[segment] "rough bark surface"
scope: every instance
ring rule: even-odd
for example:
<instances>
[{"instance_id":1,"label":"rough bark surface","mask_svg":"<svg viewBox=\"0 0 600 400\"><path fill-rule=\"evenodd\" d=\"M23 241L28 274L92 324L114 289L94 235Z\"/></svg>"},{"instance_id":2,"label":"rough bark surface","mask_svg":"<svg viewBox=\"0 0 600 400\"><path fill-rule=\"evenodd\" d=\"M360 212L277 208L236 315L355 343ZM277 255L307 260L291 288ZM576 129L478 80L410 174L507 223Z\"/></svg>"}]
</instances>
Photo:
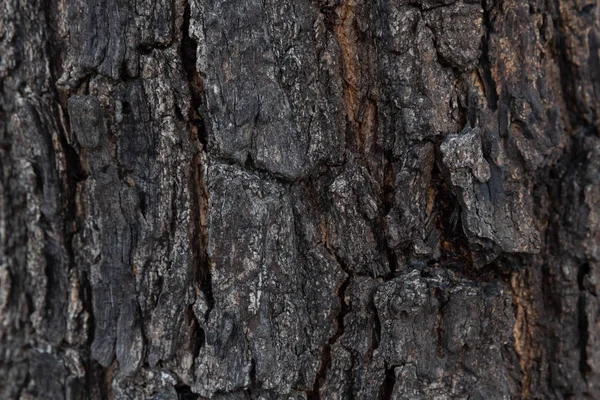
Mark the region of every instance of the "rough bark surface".
<instances>
[{"instance_id":1,"label":"rough bark surface","mask_svg":"<svg viewBox=\"0 0 600 400\"><path fill-rule=\"evenodd\" d=\"M0 6L0 399L221 399L600 399L600 10L596 0L3 0Z\"/></svg>"}]
</instances>

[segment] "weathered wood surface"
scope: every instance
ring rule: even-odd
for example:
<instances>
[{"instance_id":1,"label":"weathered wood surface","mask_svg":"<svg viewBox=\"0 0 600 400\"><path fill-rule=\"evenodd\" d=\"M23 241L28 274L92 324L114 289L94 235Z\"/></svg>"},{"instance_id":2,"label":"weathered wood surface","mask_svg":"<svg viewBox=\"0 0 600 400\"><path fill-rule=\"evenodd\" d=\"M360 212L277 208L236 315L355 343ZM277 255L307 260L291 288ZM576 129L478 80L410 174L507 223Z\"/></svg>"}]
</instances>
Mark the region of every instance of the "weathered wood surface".
<instances>
[{"instance_id":1,"label":"weathered wood surface","mask_svg":"<svg viewBox=\"0 0 600 400\"><path fill-rule=\"evenodd\" d=\"M600 399L600 107L600 12L596 0L155 0L4 0L0 6L0 399L429 399Z\"/></svg>"}]
</instances>

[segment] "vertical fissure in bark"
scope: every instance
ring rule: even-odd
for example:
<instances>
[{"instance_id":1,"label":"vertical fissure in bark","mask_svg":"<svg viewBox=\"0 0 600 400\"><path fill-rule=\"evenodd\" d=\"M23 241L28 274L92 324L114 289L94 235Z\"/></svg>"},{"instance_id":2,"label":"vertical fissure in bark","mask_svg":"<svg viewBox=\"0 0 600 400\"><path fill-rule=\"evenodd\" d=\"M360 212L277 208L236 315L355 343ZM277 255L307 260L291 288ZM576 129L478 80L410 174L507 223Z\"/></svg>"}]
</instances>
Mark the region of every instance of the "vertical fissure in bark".
<instances>
[{"instance_id":1,"label":"vertical fissure in bark","mask_svg":"<svg viewBox=\"0 0 600 400\"><path fill-rule=\"evenodd\" d=\"M337 293L340 303L340 308L336 318L336 332L329 338L328 342L324 344L321 354L320 365L314 381L312 390L307 393L308 400L321 400L321 395L320 391L322 386L326 381L327 374L331 367L332 359L332 348L339 340L345 331L345 317L350 311L350 307L346 302L346 292L349 285L354 274L348 267L342 258L338 256L334 249L330 249L327 236L327 226L321 225L323 242L328 251L333 255L340 267L346 275L345 279L337 289Z\"/></svg>"},{"instance_id":2,"label":"vertical fissure in bark","mask_svg":"<svg viewBox=\"0 0 600 400\"><path fill-rule=\"evenodd\" d=\"M319 370L317 373L312 390L307 393L307 400L321 400L320 390L327 377L327 372L329 368L331 361L331 345L328 343L326 343L321 354L320 365Z\"/></svg>"},{"instance_id":3,"label":"vertical fissure in bark","mask_svg":"<svg viewBox=\"0 0 600 400\"><path fill-rule=\"evenodd\" d=\"M577 303L578 317L578 323L580 342L579 346L580 348L580 362L579 366L581 375L585 380L591 369L588 363L588 355L587 350L589 339L589 323L586 310L586 296L587 290L584 286L584 280L586 276L590 271L589 263L583 263L578 268L578 274L577 278L578 282L578 286L580 293Z\"/></svg>"},{"instance_id":4,"label":"vertical fissure in bark","mask_svg":"<svg viewBox=\"0 0 600 400\"><path fill-rule=\"evenodd\" d=\"M49 83L49 91L54 103L49 105L56 122L56 140L52 141L52 147L55 153L54 158L60 157L53 165L58 165L61 160L64 165L64 173L59 174L61 189L61 210L57 216L60 228L59 234L66 258L63 262L67 269L63 273L66 280L63 287L63 293L59 290L53 295L49 297L50 301L56 301L58 296L66 296L69 291L69 281L76 280L78 289L77 295L82 307L80 313L87 313L88 323L88 332L79 332L88 339L86 345L91 346L94 335L93 329L95 324L93 312L92 293L90 282L86 272L77 269L73 244L74 235L80 230L79 211L79 205L77 201L78 184L87 179L88 175L76 150L70 142L70 122L67 107L68 94L57 86L57 82L63 71L63 45L59 34L56 30L59 25L59 10L54 2L46 0L43 4L46 28L49 33L45 42L45 50L48 63ZM60 285L51 278L54 274L48 273L50 288L61 289ZM65 308L62 312L65 317L65 325L69 304L65 298ZM92 363L89 358L85 358L86 369L93 368ZM68 342L68 327L64 325L65 338ZM84 382L89 385L87 373ZM82 331L87 327L81 326Z\"/></svg>"},{"instance_id":5,"label":"vertical fissure in bark","mask_svg":"<svg viewBox=\"0 0 600 400\"><path fill-rule=\"evenodd\" d=\"M191 97L190 108L188 111L188 116L192 131L199 141L203 146L203 150L206 150L207 142L207 135L203 118L199 111L202 102L204 87L203 81L196 66L197 60L197 43L195 39L191 37L189 33L191 13L189 1L185 3L184 14L182 29L182 34L180 50L183 65L189 85Z\"/></svg>"},{"instance_id":6,"label":"vertical fissure in bark","mask_svg":"<svg viewBox=\"0 0 600 400\"><path fill-rule=\"evenodd\" d=\"M338 290L338 296L340 299L341 307L339 312L337 316L337 331L335 335L329 340L329 344L331 345L335 344L344 333L345 329L345 318L350 310L350 306L346 302L345 297L347 288L350 283L351 275L349 274Z\"/></svg>"},{"instance_id":7,"label":"vertical fissure in bark","mask_svg":"<svg viewBox=\"0 0 600 400\"><path fill-rule=\"evenodd\" d=\"M312 391L308 392L308 400L321 400L320 391L321 387L325 381L327 376L327 372L330 370L332 359L331 351L333 346L339 341L340 337L344 334L345 328L345 317L350 311L350 306L345 302L346 292L351 280L352 273L343 263L339 258L338 261L347 275L347 277L338 289L338 296L340 300L340 310L336 317L336 324L337 328L335 333L324 346L321 356L320 367L315 378L314 385Z\"/></svg>"},{"instance_id":8,"label":"vertical fissure in bark","mask_svg":"<svg viewBox=\"0 0 600 400\"><path fill-rule=\"evenodd\" d=\"M482 41L482 47L481 56L479 62L479 71L484 87L488 107L494 112L498 106L498 95L495 81L491 72L489 54L489 45L490 37L493 32L493 27L490 18L490 13L493 6L489 0L485 0L483 3L483 21L484 35Z\"/></svg>"},{"instance_id":9,"label":"vertical fissure in bark","mask_svg":"<svg viewBox=\"0 0 600 400\"><path fill-rule=\"evenodd\" d=\"M379 395L380 400L393 400L394 387L396 382L395 366L389 366L385 371L385 377L380 392L380 397Z\"/></svg>"},{"instance_id":10,"label":"vertical fissure in bark","mask_svg":"<svg viewBox=\"0 0 600 400\"><path fill-rule=\"evenodd\" d=\"M371 138L377 123L376 116L377 112L376 103L367 95L361 93L361 85L365 81L362 70L359 46L359 35L357 31L355 9L357 5L357 0L343 0L335 9L336 19L333 29L341 53L342 69L344 85L344 103L352 141L356 144L358 150L367 153L372 145ZM326 21L330 18L328 13L324 13Z\"/></svg>"},{"instance_id":11,"label":"vertical fissure in bark","mask_svg":"<svg viewBox=\"0 0 600 400\"><path fill-rule=\"evenodd\" d=\"M197 285L197 289L202 291L208 306L208 312L214 307L214 301L212 289L211 270L210 260L207 249L208 245L207 219L208 209L208 193L205 181L203 163L203 151L192 157L192 171L191 196L194 203L192 208L191 242L195 262L194 279Z\"/></svg>"},{"instance_id":12,"label":"vertical fissure in bark","mask_svg":"<svg viewBox=\"0 0 600 400\"><path fill-rule=\"evenodd\" d=\"M205 343L205 332L200 323L194 314L192 306L187 307L187 315L190 322L191 333L190 338L190 348L195 361L198 356L201 349Z\"/></svg>"},{"instance_id":13,"label":"vertical fissure in bark","mask_svg":"<svg viewBox=\"0 0 600 400\"><path fill-rule=\"evenodd\" d=\"M211 270L210 262L207 250L208 244L207 222L208 204L208 193L204 173L204 166L207 142L207 135L203 120L199 110L202 104L202 95L204 88L203 82L196 67L197 59L197 41L190 36L190 4L186 1L182 29L182 36L180 50L183 65L189 85L191 99L188 114L188 124L193 139L197 139L201 146L198 152L192 159L192 172L191 195L193 204L192 213L191 243L195 261L194 278L199 290L203 292L208 305L208 312L212 309L214 302L212 291Z\"/></svg>"},{"instance_id":14,"label":"vertical fissure in bark","mask_svg":"<svg viewBox=\"0 0 600 400\"><path fill-rule=\"evenodd\" d=\"M20 394L20 398L22 398L28 395L28 391L27 390L31 381L32 377L30 372L28 370L22 382L18 384L18 389L17 387L16 392Z\"/></svg>"},{"instance_id":15,"label":"vertical fissure in bark","mask_svg":"<svg viewBox=\"0 0 600 400\"><path fill-rule=\"evenodd\" d=\"M102 397L104 399L114 399L112 384L115 374L117 367L118 360L114 359L112 363L108 368L102 369L102 377L103 381L99 385L101 389Z\"/></svg>"},{"instance_id":16,"label":"vertical fissure in bark","mask_svg":"<svg viewBox=\"0 0 600 400\"><path fill-rule=\"evenodd\" d=\"M552 12L553 22L556 29L553 46L555 61L559 69L563 111L562 120L566 132L570 134L559 164L557 164L558 178L550 181L559 189L564 178L573 179L578 183L575 189L580 191L575 203L586 204L584 189L577 186L589 184L584 176L589 160L588 148L583 139L588 135L598 136L598 132L595 121L597 113L593 107L587 107L594 104L594 100L587 97L584 83L587 78L593 85L597 80L598 68L598 56L592 52L597 45L593 30L588 33L580 31L584 19L594 6L588 5L577 11L558 0L551 3L554 8ZM560 231L566 229L564 222L552 224L548 229L552 230L554 244L546 241L549 252L547 262L569 262L578 263L576 288L579 291L575 308L577 313L577 327L579 358L579 374L589 388L588 377L592 371L589 362L588 346L590 339L590 324L587 313L586 297L589 292L585 285L585 276L591 272L587 254L569 254L559 253L554 250L560 248L557 237ZM583 35L587 35L589 55L589 72L591 76L586 77L587 67L581 64L581 60L573 49ZM558 216L562 215L565 222L577 213L577 209L564 208L564 204L552 204L550 211ZM550 352L547 356L555 363L560 362L561 355ZM548 271L543 270L544 279L553 280ZM556 293L549 293L549 300L555 302ZM561 174L560 170L574 172L573 176ZM560 317L562 311L558 306L554 312Z\"/></svg>"},{"instance_id":17,"label":"vertical fissure in bark","mask_svg":"<svg viewBox=\"0 0 600 400\"><path fill-rule=\"evenodd\" d=\"M85 388L90 399L95 395L102 399L109 399L107 388L105 384L106 381L105 376L105 370L96 362L92 360L87 351L85 353L87 361L85 365ZM91 339L89 344L91 345Z\"/></svg>"},{"instance_id":18,"label":"vertical fissure in bark","mask_svg":"<svg viewBox=\"0 0 600 400\"><path fill-rule=\"evenodd\" d=\"M252 391L255 390L260 389L256 374L256 363L255 359L252 359L250 368L249 373L250 384L248 389L247 390L248 395L252 398Z\"/></svg>"}]
</instances>

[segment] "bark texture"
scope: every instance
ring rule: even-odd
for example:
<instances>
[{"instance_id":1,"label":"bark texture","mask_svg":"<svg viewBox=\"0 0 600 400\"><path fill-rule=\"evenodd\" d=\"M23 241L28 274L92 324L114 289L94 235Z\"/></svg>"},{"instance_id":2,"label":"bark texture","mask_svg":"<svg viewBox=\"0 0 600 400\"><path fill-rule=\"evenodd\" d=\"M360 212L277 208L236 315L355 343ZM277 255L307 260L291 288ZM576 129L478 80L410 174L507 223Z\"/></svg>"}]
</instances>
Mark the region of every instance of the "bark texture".
<instances>
[{"instance_id":1,"label":"bark texture","mask_svg":"<svg viewBox=\"0 0 600 400\"><path fill-rule=\"evenodd\" d=\"M596 0L3 0L0 6L0 399L161 399L596 399L600 398L600 10Z\"/></svg>"}]
</instances>

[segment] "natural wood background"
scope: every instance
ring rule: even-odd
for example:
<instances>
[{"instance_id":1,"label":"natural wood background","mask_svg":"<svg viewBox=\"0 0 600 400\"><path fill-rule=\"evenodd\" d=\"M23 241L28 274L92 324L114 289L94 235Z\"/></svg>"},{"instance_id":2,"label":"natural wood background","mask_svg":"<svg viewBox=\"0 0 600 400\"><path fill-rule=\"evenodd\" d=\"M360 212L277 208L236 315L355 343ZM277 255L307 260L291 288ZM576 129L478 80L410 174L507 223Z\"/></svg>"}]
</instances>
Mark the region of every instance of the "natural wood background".
<instances>
[{"instance_id":1,"label":"natural wood background","mask_svg":"<svg viewBox=\"0 0 600 400\"><path fill-rule=\"evenodd\" d=\"M94 0L3 0L0 4L0 399L566 399L600 399L600 131L600 13L596 0Z\"/></svg>"}]
</instances>

